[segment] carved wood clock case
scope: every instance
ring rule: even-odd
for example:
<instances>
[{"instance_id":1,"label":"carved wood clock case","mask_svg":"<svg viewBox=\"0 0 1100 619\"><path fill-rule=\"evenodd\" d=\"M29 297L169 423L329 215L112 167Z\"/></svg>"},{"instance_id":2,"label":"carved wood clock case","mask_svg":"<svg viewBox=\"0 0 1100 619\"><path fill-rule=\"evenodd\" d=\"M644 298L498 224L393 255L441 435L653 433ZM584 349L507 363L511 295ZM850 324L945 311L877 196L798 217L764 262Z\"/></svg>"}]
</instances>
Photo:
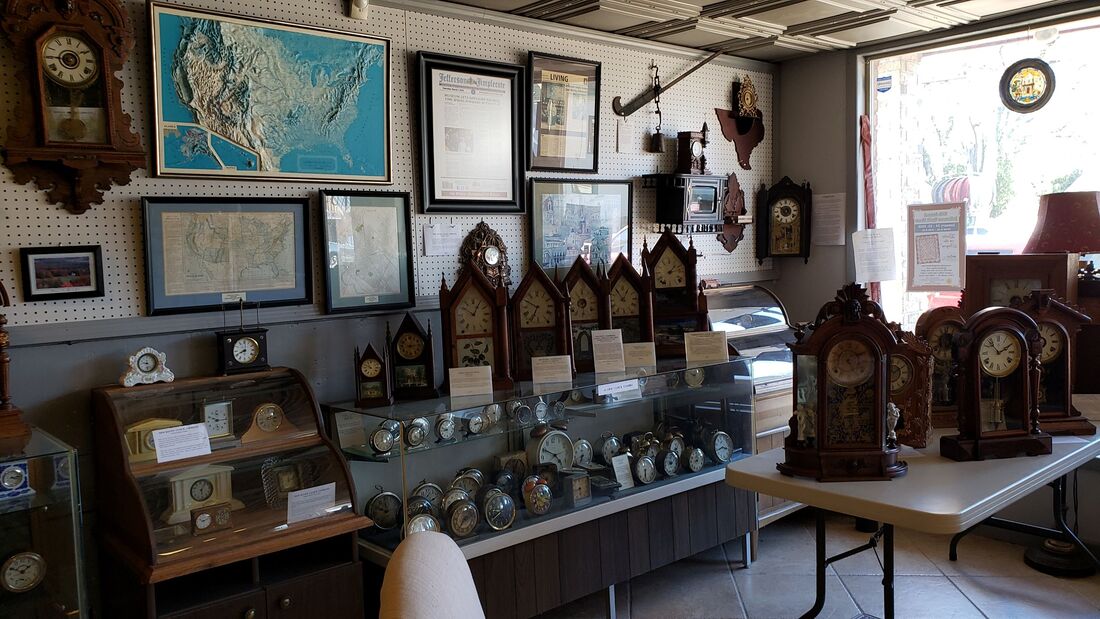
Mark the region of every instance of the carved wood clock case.
<instances>
[{"instance_id":1,"label":"carved wood clock case","mask_svg":"<svg viewBox=\"0 0 1100 619\"><path fill-rule=\"evenodd\" d=\"M507 289L498 282L492 284L478 268L464 268L452 288L448 289L446 281L442 283L439 296L443 327L444 369L487 365L491 367L494 389L509 389L513 386L507 305L508 301Z\"/></svg>"},{"instance_id":2,"label":"carved wood clock case","mask_svg":"<svg viewBox=\"0 0 1100 619\"><path fill-rule=\"evenodd\" d=\"M931 395L933 357L931 347L923 340L912 333L903 330L895 323L891 323L896 338L903 346L902 350L890 356L890 401L900 409L901 419L896 431L899 443L917 448L927 447L928 439L932 430L931 409Z\"/></svg>"},{"instance_id":3,"label":"carved wood clock case","mask_svg":"<svg viewBox=\"0 0 1100 619\"><path fill-rule=\"evenodd\" d=\"M117 77L134 45L134 35L125 10L115 0L8 0L0 18L0 27L10 42L17 62L25 68L16 73L18 100L13 117L19 120L7 128L7 139L3 149L4 162L20 185L32 182L45 191L50 201L78 214L103 201L103 195L113 184L128 185L132 171L145 166L145 154L139 135L131 129L131 118L121 110L121 80Z\"/></svg>"},{"instance_id":4,"label":"carved wood clock case","mask_svg":"<svg viewBox=\"0 0 1100 619\"><path fill-rule=\"evenodd\" d=\"M599 329L611 329L610 308L610 297L596 274L584 259L579 256L561 281L560 287L563 293L567 293L569 298L569 311L573 357L576 371L581 372L594 372L594 358L591 331Z\"/></svg>"},{"instance_id":5,"label":"carved wood clock case","mask_svg":"<svg viewBox=\"0 0 1100 619\"><path fill-rule=\"evenodd\" d=\"M957 307L939 307L927 311L919 317L915 327L915 334L929 344L933 358L931 391L932 423L933 428L957 428L958 390L957 362L954 351L955 336L963 329L964 321L961 312Z\"/></svg>"},{"instance_id":6,"label":"carved wood clock case","mask_svg":"<svg viewBox=\"0 0 1100 619\"><path fill-rule=\"evenodd\" d=\"M652 278L643 261L643 273L640 275L625 255L620 255L601 279L605 294L610 300L610 328L622 330L623 343L653 342L654 336Z\"/></svg>"},{"instance_id":7,"label":"carved wood clock case","mask_svg":"<svg viewBox=\"0 0 1100 619\"><path fill-rule=\"evenodd\" d=\"M389 360L393 367L393 396L395 400L410 400L434 398L438 396L434 371L434 347L430 323L426 331L412 314L407 312L396 332L391 336L388 322L386 336Z\"/></svg>"},{"instance_id":8,"label":"carved wood clock case","mask_svg":"<svg viewBox=\"0 0 1100 619\"><path fill-rule=\"evenodd\" d=\"M530 380L532 376L531 357L565 355L571 354L570 325L568 298L537 263L533 262L509 301L515 363L515 377L520 380Z\"/></svg>"},{"instance_id":9,"label":"carved wood clock case","mask_svg":"<svg viewBox=\"0 0 1100 619\"><path fill-rule=\"evenodd\" d=\"M807 263L810 249L812 194L809 183L795 184L790 178L785 176L776 184L769 188L762 184L758 192L756 205L757 211L756 222L758 226L756 245L756 256L761 264L766 257L802 257Z\"/></svg>"},{"instance_id":10,"label":"carved wood clock case","mask_svg":"<svg viewBox=\"0 0 1100 619\"><path fill-rule=\"evenodd\" d=\"M654 295L654 339L657 358L684 358L684 333L710 330L706 298L698 284L696 269L697 256L692 241L686 249L670 229L666 228L651 251L644 240L641 260L652 276Z\"/></svg>"},{"instance_id":11,"label":"carved wood clock case","mask_svg":"<svg viewBox=\"0 0 1100 619\"><path fill-rule=\"evenodd\" d=\"M393 396L392 392L393 378L390 361L384 355L377 352L372 344L368 344L365 350L360 354L359 347L355 348L355 365L356 405L365 408L393 405Z\"/></svg>"}]
</instances>

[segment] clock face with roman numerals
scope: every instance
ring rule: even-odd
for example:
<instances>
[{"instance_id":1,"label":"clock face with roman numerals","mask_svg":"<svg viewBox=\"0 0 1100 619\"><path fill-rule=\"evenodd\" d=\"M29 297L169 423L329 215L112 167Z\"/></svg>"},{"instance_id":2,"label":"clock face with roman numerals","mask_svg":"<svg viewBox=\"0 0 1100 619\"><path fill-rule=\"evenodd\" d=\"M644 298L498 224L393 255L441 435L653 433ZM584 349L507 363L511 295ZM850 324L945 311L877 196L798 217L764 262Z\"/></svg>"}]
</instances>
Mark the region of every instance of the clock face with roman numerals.
<instances>
[{"instance_id":1,"label":"clock face with roman numerals","mask_svg":"<svg viewBox=\"0 0 1100 619\"><path fill-rule=\"evenodd\" d=\"M598 321L598 303L596 293L588 284L581 280L576 283L570 291L570 316L573 321L586 322Z\"/></svg>"},{"instance_id":2,"label":"clock face with roman numerals","mask_svg":"<svg viewBox=\"0 0 1100 619\"><path fill-rule=\"evenodd\" d=\"M530 285L520 303L520 328L542 328L555 326L555 305L548 292L541 283L535 281Z\"/></svg>"},{"instance_id":3,"label":"clock face with roman numerals","mask_svg":"<svg viewBox=\"0 0 1100 619\"><path fill-rule=\"evenodd\" d=\"M1022 351L1019 339L1011 333L1005 330L996 330L983 337L979 349L979 356L982 370L991 376L998 378L1008 376L1018 367L1022 357Z\"/></svg>"},{"instance_id":4,"label":"clock face with roman numerals","mask_svg":"<svg viewBox=\"0 0 1100 619\"><path fill-rule=\"evenodd\" d=\"M637 289L624 278L620 278L616 283L612 289L611 296L611 313L613 317L628 316L634 316L640 314L639 297Z\"/></svg>"}]
</instances>

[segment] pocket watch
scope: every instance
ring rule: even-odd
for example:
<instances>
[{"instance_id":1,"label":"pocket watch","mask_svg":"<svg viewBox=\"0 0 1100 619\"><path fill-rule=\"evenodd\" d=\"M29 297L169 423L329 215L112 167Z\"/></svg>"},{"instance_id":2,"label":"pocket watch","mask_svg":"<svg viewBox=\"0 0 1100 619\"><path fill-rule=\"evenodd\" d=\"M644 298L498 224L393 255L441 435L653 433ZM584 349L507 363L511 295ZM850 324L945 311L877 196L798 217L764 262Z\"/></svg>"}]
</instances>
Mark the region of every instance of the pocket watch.
<instances>
[{"instance_id":1,"label":"pocket watch","mask_svg":"<svg viewBox=\"0 0 1100 619\"><path fill-rule=\"evenodd\" d=\"M573 446L574 457L573 462L574 467L586 467L592 464L593 456L593 447L587 439L581 438L574 441Z\"/></svg>"},{"instance_id":2,"label":"pocket watch","mask_svg":"<svg viewBox=\"0 0 1100 619\"><path fill-rule=\"evenodd\" d=\"M619 438L610 432L605 432L597 441L594 446L594 451L596 455L603 464L607 466L612 466L612 459L621 452L622 444Z\"/></svg>"},{"instance_id":3,"label":"pocket watch","mask_svg":"<svg viewBox=\"0 0 1100 619\"><path fill-rule=\"evenodd\" d=\"M456 425L455 420L452 414L444 414L437 419L435 425L435 430L438 437L438 441L448 441L455 437Z\"/></svg>"},{"instance_id":4,"label":"pocket watch","mask_svg":"<svg viewBox=\"0 0 1100 619\"><path fill-rule=\"evenodd\" d=\"M394 434L388 429L384 427L378 427L372 431L369 437L369 442L372 449L375 453L380 455L390 452L394 446L395 440Z\"/></svg>"},{"instance_id":5,"label":"pocket watch","mask_svg":"<svg viewBox=\"0 0 1100 619\"><path fill-rule=\"evenodd\" d=\"M686 468L693 473L701 471L705 464L705 456L703 450L697 447L693 447L685 451L682 456Z\"/></svg>"},{"instance_id":6,"label":"pocket watch","mask_svg":"<svg viewBox=\"0 0 1100 619\"><path fill-rule=\"evenodd\" d=\"M392 492L386 491L380 491L369 500L366 506L366 514L373 520L376 527L385 530L393 529L399 524L402 518L402 503L400 498Z\"/></svg>"},{"instance_id":7,"label":"pocket watch","mask_svg":"<svg viewBox=\"0 0 1100 619\"><path fill-rule=\"evenodd\" d=\"M29 551L15 553L5 560L0 569L0 584L6 590L13 593L23 593L31 590L38 586L44 580L47 570L47 564L43 557L37 553Z\"/></svg>"},{"instance_id":8,"label":"pocket watch","mask_svg":"<svg viewBox=\"0 0 1100 619\"><path fill-rule=\"evenodd\" d=\"M443 491L438 485L424 480L413 490L413 495L422 497L428 500L434 506L438 508L441 504L444 495Z\"/></svg>"},{"instance_id":9,"label":"pocket watch","mask_svg":"<svg viewBox=\"0 0 1100 619\"><path fill-rule=\"evenodd\" d=\"M684 371L684 381L689 387L693 388L701 386L704 382L705 378L705 368L692 368Z\"/></svg>"},{"instance_id":10,"label":"pocket watch","mask_svg":"<svg viewBox=\"0 0 1100 619\"><path fill-rule=\"evenodd\" d=\"M732 438L725 432L720 430L716 430L710 433L704 445L707 455L716 462L724 463L729 462L735 450Z\"/></svg>"},{"instance_id":11,"label":"pocket watch","mask_svg":"<svg viewBox=\"0 0 1100 619\"><path fill-rule=\"evenodd\" d=\"M541 482L533 484L529 491L525 492L524 499L526 509L533 515L539 516L544 515L550 510L552 503L552 492L549 486Z\"/></svg>"},{"instance_id":12,"label":"pocket watch","mask_svg":"<svg viewBox=\"0 0 1100 619\"><path fill-rule=\"evenodd\" d=\"M411 420L405 430L405 442L408 447L412 448L419 447L426 439L428 435L428 429L429 425L427 419L420 417Z\"/></svg>"},{"instance_id":13,"label":"pocket watch","mask_svg":"<svg viewBox=\"0 0 1100 619\"><path fill-rule=\"evenodd\" d=\"M503 418L503 407L498 403L493 403L486 406L483 411L491 424L496 424Z\"/></svg>"},{"instance_id":14,"label":"pocket watch","mask_svg":"<svg viewBox=\"0 0 1100 619\"><path fill-rule=\"evenodd\" d=\"M653 458L647 455L643 455L634 459L633 468L634 474L637 480L642 484L649 484L656 480L657 474L656 464Z\"/></svg>"},{"instance_id":15,"label":"pocket watch","mask_svg":"<svg viewBox=\"0 0 1100 619\"><path fill-rule=\"evenodd\" d=\"M656 461L660 466L660 472L665 477L671 477L676 475L678 471L680 462L680 458L678 454L668 449L662 449L657 456Z\"/></svg>"},{"instance_id":16,"label":"pocket watch","mask_svg":"<svg viewBox=\"0 0 1100 619\"><path fill-rule=\"evenodd\" d=\"M406 527L406 535L421 532L431 531L442 532L442 526L437 518L433 514L425 513L421 513L411 517Z\"/></svg>"},{"instance_id":17,"label":"pocket watch","mask_svg":"<svg viewBox=\"0 0 1100 619\"><path fill-rule=\"evenodd\" d=\"M457 537L466 537L472 534L475 530L479 521L479 515L478 510L474 502L468 498L456 500L448 509L447 512L447 519L448 527L452 534Z\"/></svg>"},{"instance_id":18,"label":"pocket watch","mask_svg":"<svg viewBox=\"0 0 1100 619\"><path fill-rule=\"evenodd\" d=\"M447 513L450 507L457 501L470 498L470 496L464 489L452 487L444 493L441 502L442 512Z\"/></svg>"},{"instance_id":19,"label":"pocket watch","mask_svg":"<svg viewBox=\"0 0 1100 619\"><path fill-rule=\"evenodd\" d=\"M415 515L427 513L429 514L434 513L435 510L433 505L429 500L422 496L414 495L409 498L406 509L408 517L411 518Z\"/></svg>"},{"instance_id":20,"label":"pocket watch","mask_svg":"<svg viewBox=\"0 0 1100 619\"><path fill-rule=\"evenodd\" d=\"M494 530L499 531L504 530L510 527L514 521L516 514L516 510L515 503L511 496L503 492L498 492L488 496L484 501L484 513L487 524Z\"/></svg>"}]
</instances>

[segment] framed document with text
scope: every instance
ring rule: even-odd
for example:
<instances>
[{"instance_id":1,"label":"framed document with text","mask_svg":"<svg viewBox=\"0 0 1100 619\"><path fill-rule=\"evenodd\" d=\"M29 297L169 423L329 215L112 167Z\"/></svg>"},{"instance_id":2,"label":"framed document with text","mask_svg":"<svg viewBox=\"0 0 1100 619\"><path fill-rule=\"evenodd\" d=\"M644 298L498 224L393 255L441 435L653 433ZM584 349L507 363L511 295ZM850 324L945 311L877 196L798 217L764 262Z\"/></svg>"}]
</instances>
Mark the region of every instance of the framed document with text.
<instances>
[{"instance_id":1,"label":"framed document with text","mask_svg":"<svg viewBox=\"0 0 1100 619\"><path fill-rule=\"evenodd\" d=\"M441 54L417 52L420 92L420 142L424 213L459 212L483 212L514 213L523 212L523 95L525 70L524 66L469 59Z\"/></svg>"},{"instance_id":2,"label":"framed document with text","mask_svg":"<svg viewBox=\"0 0 1100 619\"><path fill-rule=\"evenodd\" d=\"M528 116L530 123L528 158L529 169L550 171L597 172L598 162L599 129L600 63L534 52L529 52L528 68L529 76L529 101Z\"/></svg>"}]
</instances>

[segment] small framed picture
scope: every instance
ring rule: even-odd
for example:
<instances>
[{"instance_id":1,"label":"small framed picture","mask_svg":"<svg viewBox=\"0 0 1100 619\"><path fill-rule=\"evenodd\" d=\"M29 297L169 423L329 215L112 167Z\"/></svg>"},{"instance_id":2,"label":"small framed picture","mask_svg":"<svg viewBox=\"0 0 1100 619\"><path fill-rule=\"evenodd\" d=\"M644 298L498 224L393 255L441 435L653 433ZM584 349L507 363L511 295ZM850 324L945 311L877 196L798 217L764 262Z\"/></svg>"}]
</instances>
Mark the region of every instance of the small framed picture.
<instances>
[{"instance_id":1,"label":"small framed picture","mask_svg":"<svg viewBox=\"0 0 1100 619\"><path fill-rule=\"evenodd\" d=\"M599 110L601 63L534 52L529 52L528 68L529 76L528 118L530 123L528 166L531 170L563 171L595 173L598 167L599 133Z\"/></svg>"},{"instance_id":2,"label":"small framed picture","mask_svg":"<svg viewBox=\"0 0 1100 619\"><path fill-rule=\"evenodd\" d=\"M632 180L559 179L531 179L531 244L531 259L545 269L561 266L567 268L580 256L594 268L601 263L609 267L620 254L631 257Z\"/></svg>"},{"instance_id":3,"label":"small framed picture","mask_svg":"<svg viewBox=\"0 0 1100 619\"><path fill-rule=\"evenodd\" d=\"M90 246L71 246L20 248L23 277L24 301L36 301L99 297L104 296L103 271L100 245Z\"/></svg>"}]
</instances>

